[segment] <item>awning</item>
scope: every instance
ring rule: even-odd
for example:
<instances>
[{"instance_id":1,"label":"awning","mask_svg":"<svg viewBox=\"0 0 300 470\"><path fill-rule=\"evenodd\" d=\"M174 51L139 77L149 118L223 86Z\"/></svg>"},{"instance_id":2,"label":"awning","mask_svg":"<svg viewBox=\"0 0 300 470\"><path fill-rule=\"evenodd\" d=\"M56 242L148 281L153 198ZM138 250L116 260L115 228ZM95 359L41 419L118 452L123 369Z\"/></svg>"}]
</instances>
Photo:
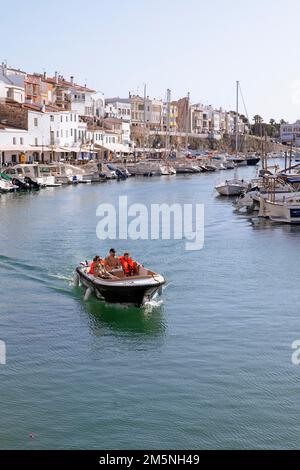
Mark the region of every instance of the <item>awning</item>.
<instances>
[{"instance_id":1,"label":"awning","mask_svg":"<svg viewBox=\"0 0 300 470\"><path fill-rule=\"evenodd\" d=\"M46 146L29 146L28 149L28 151L37 152L50 152L53 150L50 147Z\"/></svg>"},{"instance_id":2,"label":"awning","mask_svg":"<svg viewBox=\"0 0 300 470\"><path fill-rule=\"evenodd\" d=\"M85 146L77 147L73 146L75 147L59 147L59 150L56 151L65 152L83 153L97 153L97 151L95 150L91 150L91 149L88 145L87 147Z\"/></svg>"},{"instance_id":3,"label":"awning","mask_svg":"<svg viewBox=\"0 0 300 470\"><path fill-rule=\"evenodd\" d=\"M132 151L129 147L123 144L117 143L118 144L108 143L102 146L98 144L95 145L100 148L102 148L101 147L112 152L117 153L131 153Z\"/></svg>"},{"instance_id":4,"label":"awning","mask_svg":"<svg viewBox=\"0 0 300 470\"><path fill-rule=\"evenodd\" d=\"M60 150L58 151L63 152L72 152L77 153L81 152L81 148L79 147L75 147L75 146L73 147L59 147Z\"/></svg>"},{"instance_id":5,"label":"awning","mask_svg":"<svg viewBox=\"0 0 300 470\"><path fill-rule=\"evenodd\" d=\"M17 152L24 152L32 150L30 146L20 145L14 145L4 144L0 144L0 151L4 151Z\"/></svg>"}]
</instances>

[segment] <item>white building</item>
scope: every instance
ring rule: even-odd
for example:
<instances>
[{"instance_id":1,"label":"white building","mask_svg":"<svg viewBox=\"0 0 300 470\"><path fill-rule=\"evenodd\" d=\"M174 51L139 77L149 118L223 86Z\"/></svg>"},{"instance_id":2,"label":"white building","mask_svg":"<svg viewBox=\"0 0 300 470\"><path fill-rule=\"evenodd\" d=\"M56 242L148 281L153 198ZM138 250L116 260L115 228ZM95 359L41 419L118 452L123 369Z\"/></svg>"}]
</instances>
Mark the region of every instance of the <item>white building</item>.
<instances>
[{"instance_id":1,"label":"white building","mask_svg":"<svg viewBox=\"0 0 300 470\"><path fill-rule=\"evenodd\" d=\"M293 124L282 124L280 127L280 134L281 142L284 143L291 143L296 146L300 148L300 120L298 120Z\"/></svg>"},{"instance_id":2,"label":"white building","mask_svg":"<svg viewBox=\"0 0 300 470\"><path fill-rule=\"evenodd\" d=\"M75 87L71 87L69 91L71 104L71 110L76 113L83 116L96 116L101 117L104 115L105 103L105 99L103 94L99 92L82 87L78 86L73 86Z\"/></svg>"},{"instance_id":3,"label":"white building","mask_svg":"<svg viewBox=\"0 0 300 470\"><path fill-rule=\"evenodd\" d=\"M7 68L6 64L2 63L0 67L0 99L4 100L4 99L8 98L21 103L25 101L25 94L24 77L23 72L14 71L14 69Z\"/></svg>"},{"instance_id":4,"label":"white building","mask_svg":"<svg viewBox=\"0 0 300 470\"><path fill-rule=\"evenodd\" d=\"M129 99L124 99L117 97L115 98L109 98L105 100L105 111L106 117L120 119L124 121L129 122L131 121L131 104Z\"/></svg>"},{"instance_id":5,"label":"white building","mask_svg":"<svg viewBox=\"0 0 300 470\"><path fill-rule=\"evenodd\" d=\"M73 153L78 154L82 152L86 152L85 144L87 141L87 125L81 119L77 113L66 111L55 111L49 107L40 109L36 106L30 105L25 105L25 112L27 111L27 129L15 128L11 126L0 125L0 152L5 152L2 155L2 162L8 163L12 162L15 163L20 161L20 156L26 152L26 161L39 160L45 156L45 160L49 160L49 154L54 152L60 156L65 156L62 154ZM22 112L24 113L23 107Z\"/></svg>"}]
</instances>

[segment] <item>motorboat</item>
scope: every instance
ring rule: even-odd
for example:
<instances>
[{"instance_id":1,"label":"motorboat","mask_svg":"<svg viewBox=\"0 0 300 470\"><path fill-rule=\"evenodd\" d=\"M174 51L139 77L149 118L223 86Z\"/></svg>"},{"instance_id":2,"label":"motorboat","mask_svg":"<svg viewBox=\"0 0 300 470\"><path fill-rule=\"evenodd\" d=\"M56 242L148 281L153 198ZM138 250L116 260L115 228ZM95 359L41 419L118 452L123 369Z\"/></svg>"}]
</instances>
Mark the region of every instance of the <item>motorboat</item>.
<instances>
[{"instance_id":1,"label":"motorboat","mask_svg":"<svg viewBox=\"0 0 300 470\"><path fill-rule=\"evenodd\" d=\"M248 187L248 183L246 181L237 179L230 179L232 180L227 180L215 186L215 188L220 195L225 196L238 196L242 194L246 189Z\"/></svg>"},{"instance_id":2,"label":"motorboat","mask_svg":"<svg viewBox=\"0 0 300 470\"><path fill-rule=\"evenodd\" d=\"M18 189L18 187L11 182L5 179L0 177L0 193L6 193L14 191Z\"/></svg>"},{"instance_id":3,"label":"motorboat","mask_svg":"<svg viewBox=\"0 0 300 470\"><path fill-rule=\"evenodd\" d=\"M176 170L172 166L167 163L165 164L160 164L161 175L174 175L176 174Z\"/></svg>"},{"instance_id":4,"label":"motorboat","mask_svg":"<svg viewBox=\"0 0 300 470\"><path fill-rule=\"evenodd\" d=\"M249 166L253 166L257 165L260 161L260 157L256 155L249 155L245 157L246 160L246 164Z\"/></svg>"},{"instance_id":5,"label":"motorboat","mask_svg":"<svg viewBox=\"0 0 300 470\"><path fill-rule=\"evenodd\" d=\"M234 156L229 156L227 159L228 161L233 163L238 166L245 166L247 165L247 161L245 157L243 156L236 155Z\"/></svg>"},{"instance_id":6,"label":"motorboat","mask_svg":"<svg viewBox=\"0 0 300 470\"><path fill-rule=\"evenodd\" d=\"M23 191L34 190L38 190L40 189L40 185L32 180L28 177L25 177L24 180L18 178L15 174L11 175L4 173L0 173L0 176L1 180L10 183L10 185L8 185L9 190ZM6 192L7 192L4 188L2 189ZM13 187L9 186L12 185Z\"/></svg>"},{"instance_id":7,"label":"motorboat","mask_svg":"<svg viewBox=\"0 0 300 470\"><path fill-rule=\"evenodd\" d=\"M162 287L166 282L163 276L155 272L140 265L138 274L128 277L125 276L122 268L118 268L111 271L111 277L97 277L89 273L90 266L88 262L83 262L76 268L75 279L75 285L81 284L85 290L85 301L92 295L97 297L110 303L133 304L137 306L141 306L152 299L156 294L160 295L162 292Z\"/></svg>"},{"instance_id":8,"label":"motorboat","mask_svg":"<svg viewBox=\"0 0 300 470\"><path fill-rule=\"evenodd\" d=\"M260 207L259 216L264 217L268 217L271 221L283 223L294 224L300 224L300 193L295 193L287 196L283 196L281 200L276 200L273 198L266 199L261 196L260 203Z\"/></svg>"},{"instance_id":9,"label":"motorboat","mask_svg":"<svg viewBox=\"0 0 300 470\"><path fill-rule=\"evenodd\" d=\"M34 164L19 164L9 167L3 170L3 173L10 175L15 175L24 182L26 177L31 179L34 182L42 186L47 187L61 186L61 184L55 181L55 176L53 176L48 168L49 165L44 165Z\"/></svg>"}]
</instances>

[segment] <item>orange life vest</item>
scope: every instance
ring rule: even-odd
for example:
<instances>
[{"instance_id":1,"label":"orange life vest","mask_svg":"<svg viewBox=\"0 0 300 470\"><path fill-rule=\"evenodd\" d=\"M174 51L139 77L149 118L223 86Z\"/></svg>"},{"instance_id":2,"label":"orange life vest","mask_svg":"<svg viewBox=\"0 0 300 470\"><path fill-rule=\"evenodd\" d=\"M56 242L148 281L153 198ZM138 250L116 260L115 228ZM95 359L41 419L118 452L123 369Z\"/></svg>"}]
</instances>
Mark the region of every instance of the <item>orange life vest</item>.
<instances>
[{"instance_id":1,"label":"orange life vest","mask_svg":"<svg viewBox=\"0 0 300 470\"><path fill-rule=\"evenodd\" d=\"M135 271L136 267L136 262L132 260L133 259L129 257L128 256L127 261L124 256L121 256L120 259L122 266L125 272L125 274L130 274Z\"/></svg>"},{"instance_id":2,"label":"orange life vest","mask_svg":"<svg viewBox=\"0 0 300 470\"><path fill-rule=\"evenodd\" d=\"M89 271L89 274L92 274L93 276L95 267L95 263L94 260L91 264Z\"/></svg>"}]
</instances>

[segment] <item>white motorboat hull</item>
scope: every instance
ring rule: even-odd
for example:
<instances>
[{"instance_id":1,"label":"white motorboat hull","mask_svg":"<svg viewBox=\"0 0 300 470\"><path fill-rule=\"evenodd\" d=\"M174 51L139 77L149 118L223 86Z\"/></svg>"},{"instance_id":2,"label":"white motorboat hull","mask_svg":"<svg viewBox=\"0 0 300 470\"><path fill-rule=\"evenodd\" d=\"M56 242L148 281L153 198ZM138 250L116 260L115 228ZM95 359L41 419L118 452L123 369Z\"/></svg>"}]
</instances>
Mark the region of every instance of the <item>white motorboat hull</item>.
<instances>
[{"instance_id":1,"label":"white motorboat hull","mask_svg":"<svg viewBox=\"0 0 300 470\"><path fill-rule=\"evenodd\" d=\"M241 195L245 188L243 186L236 184L222 184L224 185L219 185L215 187L215 188L220 195L225 196L237 196Z\"/></svg>"}]
</instances>

